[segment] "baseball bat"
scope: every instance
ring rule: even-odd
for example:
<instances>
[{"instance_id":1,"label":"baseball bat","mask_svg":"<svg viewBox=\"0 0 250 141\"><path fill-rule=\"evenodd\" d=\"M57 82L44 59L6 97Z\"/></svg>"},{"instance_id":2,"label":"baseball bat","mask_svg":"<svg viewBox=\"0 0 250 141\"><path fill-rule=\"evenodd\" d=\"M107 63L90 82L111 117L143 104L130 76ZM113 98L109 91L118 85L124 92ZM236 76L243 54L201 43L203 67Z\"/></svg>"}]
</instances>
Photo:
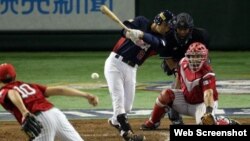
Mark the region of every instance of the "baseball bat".
<instances>
[{"instance_id":1,"label":"baseball bat","mask_svg":"<svg viewBox=\"0 0 250 141\"><path fill-rule=\"evenodd\" d=\"M109 9L106 5L102 5L100 8L101 12L107 16L115 22L117 23L123 28L128 31L130 31L130 27L129 29L126 25L124 25L122 21L121 23L121 20Z\"/></svg>"}]
</instances>

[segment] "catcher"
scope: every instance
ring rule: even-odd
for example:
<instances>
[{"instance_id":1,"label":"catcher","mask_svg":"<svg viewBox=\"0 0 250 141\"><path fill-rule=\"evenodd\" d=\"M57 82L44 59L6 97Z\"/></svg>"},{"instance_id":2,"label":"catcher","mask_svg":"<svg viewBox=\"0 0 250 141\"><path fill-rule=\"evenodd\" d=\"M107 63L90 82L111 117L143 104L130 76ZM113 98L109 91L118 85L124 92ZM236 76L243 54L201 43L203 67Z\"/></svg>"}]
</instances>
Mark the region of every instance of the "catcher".
<instances>
[{"instance_id":1,"label":"catcher","mask_svg":"<svg viewBox=\"0 0 250 141\"><path fill-rule=\"evenodd\" d=\"M208 125L220 125L224 120L220 118L217 123L217 121L214 115L218 105L218 93L216 87L216 83L215 74L207 61L208 59L208 51L204 44L197 42L193 42L189 47L185 54L185 57L181 59L177 70L176 85L178 89L167 89L163 90L157 98L151 116L145 123L141 125L141 129L156 129L160 125L160 121L162 117L164 117L165 113L168 112L168 109L171 108L181 114L191 116L195 118L197 124ZM236 124L237 122L231 120L227 124Z\"/></svg>"},{"instance_id":2,"label":"catcher","mask_svg":"<svg viewBox=\"0 0 250 141\"><path fill-rule=\"evenodd\" d=\"M53 106L54 105L47 100L46 101L46 97L58 95L69 96L76 96L86 98L91 105L96 106L98 103L98 97L88 93L79 91L74 89L61 87L46 87L41 85L22 82L20 81L16 81L16 73L13 65L4 63L0 65L0 84L3 85L0 90L0 102L3 107L14 115L17 120L21 125L21 129L29 136L29 140L40 141L54 141L55 137L56 136L62 140L83 141L81 137L67 119L65 115L58 109Z\"/></svg>"}]
</instances>

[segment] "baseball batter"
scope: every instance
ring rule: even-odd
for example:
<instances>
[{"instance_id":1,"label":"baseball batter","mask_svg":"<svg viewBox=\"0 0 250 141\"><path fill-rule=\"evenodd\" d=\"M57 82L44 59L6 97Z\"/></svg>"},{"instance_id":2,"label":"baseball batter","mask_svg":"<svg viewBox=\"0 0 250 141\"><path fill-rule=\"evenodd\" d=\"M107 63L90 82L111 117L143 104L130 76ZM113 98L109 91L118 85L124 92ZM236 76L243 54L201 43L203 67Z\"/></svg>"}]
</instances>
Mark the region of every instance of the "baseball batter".
<instances>
[{"instance_id":1,"label":"baseball batter","mask_svg":"<svg viewBox=\"0 0 250 141\"><path fill-rule=\"evenodd\" d=\"M106 61L104 71L107 82L109 89L110 95L112 99L113 112L113 116L109 119L109 123L113 126L117 128L121 136L127 141L142 141L146 138L141 135L137 135L133 133L132 129L128 121L127 114L131 111L133 104L135 94L136 78L136 74L138 66L142 65L149 56L157 54L160 48L165 47L166 43L164 39L164 35L169 31L172 24L172 19L174 16L171 11L166 10L161 12L157 15L152 23L146 18L142 16L135 17L133 20L124 21L124 24L128 27L132 29L131 31L122 30L122 36L116 44Z\"/></svg>"},{"instance_id":2,"label":"baseball batter","mask_svg":"<svg viewBox=\"0 0 250 141\"><path fill-rule=\"evenodd\" d=\"M181 114L191 116L195 118L197 124L201 123L201 118L205 115L210 114L214 115L218 105L218 93L216 89L216 83L215 74L212 70L211 66L207 63L208 51L205 46L205 45L199 42L193 42L189 47L186 53L184 58L180 61L177 73L178 73L177 78L177 86L181 89L169 89L163 90L156 100L156 102L150 118L143 124L142 123L141 129L156 129L160 125L160 121L167 111L167 107L171 107L175 110Z\"/></svg>"},{"instance_id":3,"label":"baseball batter","mask_svg":"<svg viewBox=\"0 0 250 141\"><path fill-rule=\"evenodd\" d=\"M79 91L74 89L61 87L48 87L37 84L33 84L15 80L16 76L16 72L12 64L0 64L0 83L2 86L0 90L0 102L3 107L14 115L17 120L22 126L23 131L29 136L30 140L39 141L54 141L56 135L60 140L75 141L84 141L67 119L65 115L58 109L54 107L52 103L47 100L46 97L58 95L71 96L76 96L85 98L95 107L98 103L98 98L94 95Z\"/></svg>"}]
</instances>

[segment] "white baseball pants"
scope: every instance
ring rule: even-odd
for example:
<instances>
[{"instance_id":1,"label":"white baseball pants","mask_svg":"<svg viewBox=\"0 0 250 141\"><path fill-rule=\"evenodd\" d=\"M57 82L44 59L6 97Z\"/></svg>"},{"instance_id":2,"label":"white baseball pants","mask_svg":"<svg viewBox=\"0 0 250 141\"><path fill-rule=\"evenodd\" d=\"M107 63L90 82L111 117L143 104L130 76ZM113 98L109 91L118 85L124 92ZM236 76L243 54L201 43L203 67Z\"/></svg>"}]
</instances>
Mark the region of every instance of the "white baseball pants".
<instances>
[{"instance_id":1,"label":"white baseball pants","mask_svg":"<svg viewBox=\"0 0 250 141\"><path fill-rule=\"evenodd\" d=\"M42 131L40 135L33 140L35 141L54 141L56 137L62 141L84 141L68 120L64 114L60 110L56 108L53 108L47 111L41 112L42 113L38 115L37 118L42 123L43 127Z\"/></svg>"},{"instance_id":2,"label":"white baseball pants","mask_svg":"<svg viewBox=\"0 0 250 141\"><path fill-rule=\"evenodd\" d=\"M195 118L197 124L199 124L201 122L201 118L204 114L206 111L206 107L204 103L196 104L190 104L186 102L183 93L180 91L182 90L174 90L175 98L172 107L175 110L180 114L191 116ZM218 101L216 101L214 102L213 113L211 114L214 114L218 107Z\"/></svg>"},{"instance_id":3,"label":"white baseball pants","mask_svg":"<svg viewBox=\"0 0 250 141\"><path fill-rule=\"evenodd\" d=\"M117 119L117 115L130 112L132 108L135 94L136 78L137 67L132 67L122 61L122 57L116 58L115 57L117 54L113 52L112 51L110 55L107 59L105 63L104 70L105 78L106 78L109 89L110 95L112 99L113 113L112 119L112 123L117 125L118 124Z\"/></svg>"}]
</instances>

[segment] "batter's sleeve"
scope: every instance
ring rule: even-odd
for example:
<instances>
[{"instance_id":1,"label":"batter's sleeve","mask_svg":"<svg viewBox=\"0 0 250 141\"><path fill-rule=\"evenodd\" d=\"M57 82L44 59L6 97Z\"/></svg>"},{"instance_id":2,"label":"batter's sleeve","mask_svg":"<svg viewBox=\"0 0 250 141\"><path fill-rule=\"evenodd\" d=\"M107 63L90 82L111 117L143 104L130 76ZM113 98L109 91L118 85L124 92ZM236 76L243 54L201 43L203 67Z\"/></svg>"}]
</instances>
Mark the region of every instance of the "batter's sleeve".
<instances>
[{"instance_id":1,"label":"batter's sleeve","mask_svg":"<svg viewBox=\"0 0 250 141\"><path fill-rule=\"evenodd\" d=\"M142 31L146 31L146 30L148 27L150 22L149 21L146 17L142 16L138 16L133 19L127 20L126 20L123 22L124 24L125 25L129 28L133 29L137 29ZM124 28L121 32L121 34L124 38L125 36L125 32Z\"/></svg>"}]
</instances>

